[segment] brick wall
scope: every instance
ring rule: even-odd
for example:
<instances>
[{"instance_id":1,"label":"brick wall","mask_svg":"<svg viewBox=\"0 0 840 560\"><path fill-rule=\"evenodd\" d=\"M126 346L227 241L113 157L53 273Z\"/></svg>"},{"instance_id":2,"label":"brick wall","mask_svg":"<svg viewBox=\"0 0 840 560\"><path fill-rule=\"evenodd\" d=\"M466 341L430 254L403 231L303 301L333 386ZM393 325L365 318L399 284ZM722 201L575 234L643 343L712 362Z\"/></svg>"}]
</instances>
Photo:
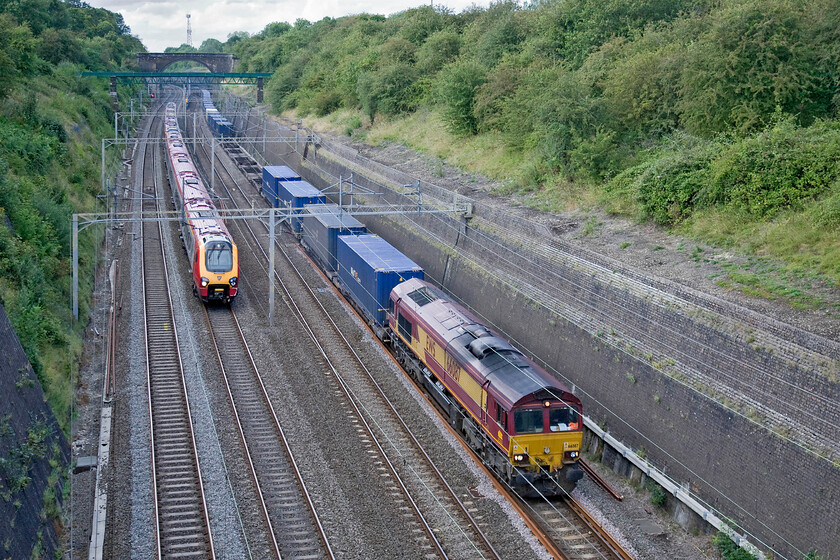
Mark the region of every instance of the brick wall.
<instances>
[{"instance_id":1,"label":"brick wall","mask_svg":"<svg viewBox=\"0 0 840 560\"><path fill-rule=\"evenodd\" d=\"M366 224L426 269L427 277L439 283L508 336L519 347L546 364L581 397L587 414L628 446L643 451L653 465L693 491L695 495L757 537L766 546L790 558L816 547L822 555L840 556L840 468L836 451L840 436L840 364L837 344L661 279L647 277L631 269L553 240L547 228L489 207L477 205L469 228L455 217L412 215L364 219ZM376 188L378 184L408 184L405 177L359 158L336 149L307 150L307 162L288 152L288 146L268 146L267 161L290 165L316 186L324 187L353 172L355 182ZM391 192L379 200L405 205L407 198ZM534 238L546 239L546 243L535 247Z\"/></svg>"}]
</instances>

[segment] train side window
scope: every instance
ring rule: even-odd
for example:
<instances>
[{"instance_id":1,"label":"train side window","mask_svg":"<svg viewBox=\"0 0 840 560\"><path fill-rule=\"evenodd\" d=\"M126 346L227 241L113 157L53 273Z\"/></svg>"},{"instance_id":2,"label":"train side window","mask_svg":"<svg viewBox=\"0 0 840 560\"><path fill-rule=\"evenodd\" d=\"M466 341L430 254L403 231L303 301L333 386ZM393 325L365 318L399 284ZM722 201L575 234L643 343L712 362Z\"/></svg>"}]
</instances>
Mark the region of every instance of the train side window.
<instances>
[{"instance_id":1,"label":"train side window","mask_svg":"<svg viewBox=\"0 0 840 560\"><path fill-rule=\"evenodd\" d=\"M410 321L401 313L400 313L398 321L398 328L400 335L410 342L412 338L412 325Z\"/></svg>"}]
</instances>

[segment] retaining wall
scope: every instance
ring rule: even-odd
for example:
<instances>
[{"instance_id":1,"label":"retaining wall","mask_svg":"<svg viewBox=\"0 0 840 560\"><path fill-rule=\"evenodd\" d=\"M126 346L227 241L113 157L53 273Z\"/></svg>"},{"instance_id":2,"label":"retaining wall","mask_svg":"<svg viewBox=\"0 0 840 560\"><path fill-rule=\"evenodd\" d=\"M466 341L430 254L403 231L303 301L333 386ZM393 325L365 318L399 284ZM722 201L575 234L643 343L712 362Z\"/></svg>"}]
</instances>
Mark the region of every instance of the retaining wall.
<instances>
[{"instance_id":1,"label":"retaining wall","mask_svg":"<svg viewBox=\"0 0 840 560\"><path fill-rule=\"evenodd\" d=\"M546 227L478 203L469 224L457 217L439 216L361 217L363 222L426 269L427 277L438 283L551 370L581 396L587 415L701 500L751 534L753 543L791 559L816 547L823 556L840 556L840 407L838 343L812 335L690 289L645 275L552 239ZM352 174L355 182L382 191L383 183L392 187L376 203L407 204L411 199L396 192L411 178L357 156L344 146L309 146L296 152L288 145L269 145L258 159L289 165L320 189ZM423 183L427 195L436 194L445 202L452 194ZM675 514L689 526L696 523L675 506Z\"/></svg>"}]
</instances>

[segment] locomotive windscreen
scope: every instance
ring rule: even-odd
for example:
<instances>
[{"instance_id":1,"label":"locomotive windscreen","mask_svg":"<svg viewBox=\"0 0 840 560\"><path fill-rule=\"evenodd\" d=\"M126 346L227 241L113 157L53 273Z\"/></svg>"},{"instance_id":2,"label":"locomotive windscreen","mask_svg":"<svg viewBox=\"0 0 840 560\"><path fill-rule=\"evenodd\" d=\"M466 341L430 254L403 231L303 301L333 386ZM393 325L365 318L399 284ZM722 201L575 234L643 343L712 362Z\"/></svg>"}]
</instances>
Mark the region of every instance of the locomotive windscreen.
<instances>
[{"instance_id":1,"label":"locomotive windscreen","mask_svg":"<svg viewBox=\"0 0 840 560\"><path fill-rule=\"evenodd\" d=\"M206 266L208 271L218 273L228 272L232 269L233 263L233 258L231 246L227 242L217 241L207 244L206 257Z\"/></svg>"}]
</instances>

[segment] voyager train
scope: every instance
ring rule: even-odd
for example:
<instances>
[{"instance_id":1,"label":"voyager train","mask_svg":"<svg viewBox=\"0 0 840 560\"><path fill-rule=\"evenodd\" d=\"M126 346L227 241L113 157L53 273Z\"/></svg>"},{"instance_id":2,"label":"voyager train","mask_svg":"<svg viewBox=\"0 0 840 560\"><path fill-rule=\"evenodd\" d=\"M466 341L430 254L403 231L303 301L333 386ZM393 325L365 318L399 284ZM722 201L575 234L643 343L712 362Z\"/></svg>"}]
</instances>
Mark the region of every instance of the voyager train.
<instances>
[{"instance_id":1,"label":"voyager train","mask_svg":"<svg viewBox=\"0 0 840 560\"><path fill-rule=\"evenodd\" d=\"M239 279L238 257L237 248L205 187L187 150L177 122L175 103L168 103L165 112L164 130L167 152L167 168L176 208L181 211L181 234L191 265L193 284L193 293L205 302L212 301L230 302L237 295Z\"/></svg>"}]
</instances>

